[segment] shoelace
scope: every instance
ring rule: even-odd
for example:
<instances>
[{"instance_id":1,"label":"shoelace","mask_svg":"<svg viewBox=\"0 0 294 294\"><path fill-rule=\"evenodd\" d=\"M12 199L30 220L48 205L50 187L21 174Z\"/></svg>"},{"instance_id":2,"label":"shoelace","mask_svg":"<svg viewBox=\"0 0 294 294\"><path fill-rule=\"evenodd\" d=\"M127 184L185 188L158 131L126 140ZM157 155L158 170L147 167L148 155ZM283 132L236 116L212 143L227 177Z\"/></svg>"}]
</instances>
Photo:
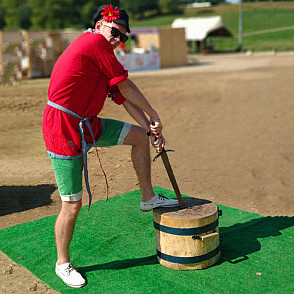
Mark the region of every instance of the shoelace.
<instances>
[{"instance_id":1,"label":"shoelace","mask_svg":"<svg viewBox=\"0 0 294 294\"><path fill-rule=\"evenodd\" d=\"M163 200L168 199L168 198L164 196L159 194L158 197L158 199Z\"/></svg>"},{"instance_id":2,"label":"shoelace","mask_svg":"<svg viewBox=\"0 0 294 294\"><path fill-rule=\"evenodd\" d=\"M66 269L65 267L65 273L66 271L67 275L70 275L70 273L75 270L76 270L74 266L71 264L70 263Z\"/></svg>"}]
</instances>

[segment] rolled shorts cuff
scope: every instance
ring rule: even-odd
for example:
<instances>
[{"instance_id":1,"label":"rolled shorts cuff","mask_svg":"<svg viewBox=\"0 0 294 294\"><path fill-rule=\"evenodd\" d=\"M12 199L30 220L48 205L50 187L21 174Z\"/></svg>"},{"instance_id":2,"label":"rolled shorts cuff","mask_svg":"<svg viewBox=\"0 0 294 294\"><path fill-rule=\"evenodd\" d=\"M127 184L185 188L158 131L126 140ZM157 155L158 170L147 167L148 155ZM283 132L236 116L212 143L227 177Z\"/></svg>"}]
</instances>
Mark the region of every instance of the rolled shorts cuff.
<instances>
[{"instance_id":1,"label":"rolled shorts cuff","mask_svg":"<svg viewBox=\"0 0 294 294\"><path fill-rule=\"evenodd\" d=\"M78 201L82 199L83 191L82 189L80 192L70 195L60 195L62 201L67 202L74 202Z\"/></svg>"},{"instance_id":2,"label":"rolled shorts cuff","mask_svg":"<svg viewBox=\"0 0 294 294\"><path fill-rule=\"evenodd\" d=\"M123 145L124 143L124 141L130 130L132 125L128 123L124 123L124 124L123 128L121 132L117 143L119 144L117 145Z\"/></svg>"}]
</instances>

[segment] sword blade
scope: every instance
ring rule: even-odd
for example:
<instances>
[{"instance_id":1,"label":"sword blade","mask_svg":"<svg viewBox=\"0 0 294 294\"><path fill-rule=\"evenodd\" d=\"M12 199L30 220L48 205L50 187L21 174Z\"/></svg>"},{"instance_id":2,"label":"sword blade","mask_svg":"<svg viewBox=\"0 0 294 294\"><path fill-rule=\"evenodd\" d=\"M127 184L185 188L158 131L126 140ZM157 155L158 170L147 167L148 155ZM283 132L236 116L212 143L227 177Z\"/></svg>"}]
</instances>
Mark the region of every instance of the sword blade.
<instances>
[{"instance_id":1,"label":"sword blade","mask_svg":"<svg viewBox=\"0 0 294 294\"><path fill-rule=\"evenodd\" d=\"M181 208L185 208L186 207L183 201L179 188L177 183L171 166L166 152L164 148L161 154L161 157L168 175L178 200Z\"/></svg>"}]
</instances>

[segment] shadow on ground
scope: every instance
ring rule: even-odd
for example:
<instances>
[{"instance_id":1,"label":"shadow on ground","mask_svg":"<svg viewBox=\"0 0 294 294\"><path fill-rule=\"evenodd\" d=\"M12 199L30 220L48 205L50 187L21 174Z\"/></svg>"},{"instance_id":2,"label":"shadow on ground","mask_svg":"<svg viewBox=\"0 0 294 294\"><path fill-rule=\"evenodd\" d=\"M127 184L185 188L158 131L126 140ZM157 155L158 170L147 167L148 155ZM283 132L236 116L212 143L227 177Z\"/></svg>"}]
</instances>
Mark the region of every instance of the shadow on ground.
<instances>
[{"instance_id":1,"label":"shadow on ground","mask_svg":"<svg viewBox=\"0 0 294 294\"><path fill-rule=\"evenodd\" d=\"M276 237L284 234L280 231L294 226L294 217L282 216L275 217L260 217L244 223L238 223L228 227L220 227L220 234L222 238L221 247L221 257L216 265L220 265L224 262L228 262L234 264L250 259L250 254L257 252L261 250L261 245L259 241L260 238ZM158 264L156 253L155 255L138 258L119 260L106 263L92 265L78 268L82 274L86 274L88 272L103 270L117 270L141 266Z\"/></svg>"},{"instance_id":2,"label":"shadow on ground","mask_svg":"<svg viewBox=\"0 0 294 294\"><path fill-rule=\"evenodd\" d=\"M220 227L220 235L222 239L221 244L221 257L216 265L220 265L224 262L228 262L232 264L236 264L249 259L251 254L261 250L261 245L259 241L260 238L277 237L283 234L281 231L294 226L294 217L282 216L277 216L275 217L262 217L254 219L244 223L238 223L228 227ZM156 253L155 255L138 258L113 261L112 262L92 265L78 268L82 274L86 274L88 272L103 270L117 270L141 266L158 264Z\"/></svg>"},{"instance_id":3,"label":"shadow on ground","mask_svg":"<svg viewBox=\"0 0 294 294\"><path fill-rule=\"evenodd\" d=\"M281 231L287 228L294 226L294 217L282 216L278 216L274 217L263 217L255 219L245 223L238 223L233 225L229 227L220 227L220 236L222 237L221 252L221 258L218 263L219 265L223 262L238 263L249 259L248 255L261 250L261 245L258 239L263 238L280 236L282 233Z\"/></svg>"},{"instance_id":4,"label":"shadow on ground","mask_svg":"<svg viewBox=\"0 0 294 294\"><path fill-rule=\"evenodd\" d=\"M135 267L150 265L153 265L158 263L156 255L152 255L150 256L138 258L114 261L102 264L90 265L92 266L79 267L79 271L83 274L85 274L88 272L96 271L101 270L118 270L130 268Z\"/></svg>"},{"instance_id":5,"label":"shadow on ground","mask_svg":"<svg viewBox=\"0 0 294 294\"><path fill-rule=\"evenodd\" d=\"M31 209L48 205L52 203L51 197L52 193L57 189L54 185L43 184L45 185L31 186L0 186L0 216L2 216L17 212L19 212Z\"/></svg>"}]
</instances>

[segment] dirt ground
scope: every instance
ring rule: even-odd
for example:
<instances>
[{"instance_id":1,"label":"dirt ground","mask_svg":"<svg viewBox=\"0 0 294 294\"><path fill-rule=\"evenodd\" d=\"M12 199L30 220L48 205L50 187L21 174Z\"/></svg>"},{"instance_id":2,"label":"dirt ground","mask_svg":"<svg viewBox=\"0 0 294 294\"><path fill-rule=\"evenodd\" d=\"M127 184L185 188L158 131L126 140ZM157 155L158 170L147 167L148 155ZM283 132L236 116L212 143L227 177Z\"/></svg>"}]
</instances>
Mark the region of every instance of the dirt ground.
<instances>
[{"instance_id":1,"label":"dirt ground","mask_svg":"<svg viewBox=\"0 0 294 294\"><path fill-rule=\"evenodd\" d=\"M164 127L164 133L167 140L167 148L176 150L169 157L182 193L240 209L265 215L294 215L294 168L294 138L293 134L294 114L293 89L294 53L260 53L251 55L244 54L196 56L191 57L192 65L185 67L150 72L130 73L130 77L138 86L161 116ZM58 214L60 203L51 166L43 144L41 128L42 115L47 99L48 79L23 81L21 85L0 87L0 213L0 229L52 215ZM138 183L130 158L130 147L105 148L98 150L109 181L111 197L137 189ZM36 293L56 293L25 269L17 265L1 253L0 258L0 284L2 293L24 293L32 291ZM94 151L89 153L89 168L90 182L95 201L105 198L105 182ZM108 100L100 116L133 122L124 109ZM152 164L153 185L172 189L161 161ZM88 195L84 192L84 205ZM152 157L156 153L152 150Z\"/></svg>"}]
</instances>

